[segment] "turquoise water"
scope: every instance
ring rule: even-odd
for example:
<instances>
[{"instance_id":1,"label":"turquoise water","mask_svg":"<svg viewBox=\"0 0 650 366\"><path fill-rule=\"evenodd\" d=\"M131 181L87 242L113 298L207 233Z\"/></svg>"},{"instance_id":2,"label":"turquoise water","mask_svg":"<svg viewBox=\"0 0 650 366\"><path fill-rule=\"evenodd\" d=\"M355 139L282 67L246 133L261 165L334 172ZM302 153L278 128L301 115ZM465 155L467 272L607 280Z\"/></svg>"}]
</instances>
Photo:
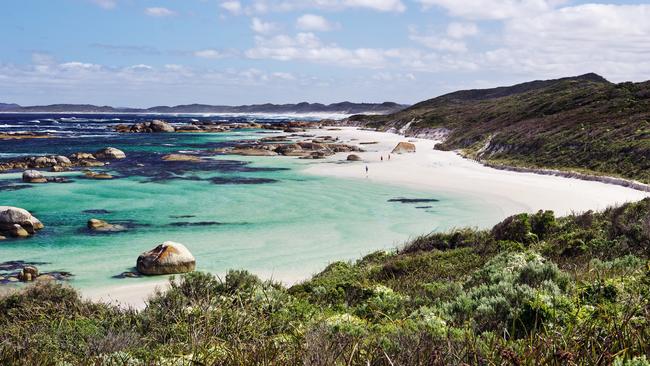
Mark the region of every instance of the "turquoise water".
<instances>
[{"instance_id":1,"label":"turquoise water","mask_svg":"<svg viewBox=\"0 0 650 366\"><path fill-rule=\"evenodd\" d=\"M124 169L115 172L120 178L106 181L83 179L79 173L62 173L72 179L73 183L34 185L31 189L0 190L0 204L26 208L45 223L46 228L29 239L0 241L0 262L15 260L48 263L40 266L42 271L70 271L74 276L71 282L75 287L86 288L141 283L152 278L118 279L113 276L133 269L137 256L161 242L169 240L184 243L197 258L197 269L221 274L230 269L246 269L263 276L289 281L305 278L319 271L332 261L358 258L374 250L394 248L415 235L462 226L486 226L493 223L496 218L491 209L480 202L456 196L420 192L398 187L374 184L361 180L348 180L308 175L300 172L308 163L292 158L215 157L218 163L236 160L251 162L246 168L233 171L207 170L174 172L181 179L154 179L146 174L124 175ZM202 148L202 144L260 137L255 131L214 135L187 135L172 137L173 143L156 141L146 143L117 145L131 156L139 152L162 153ZM112 222L124 222L131 227L127 232L97 235L85 230L86 220L97 217ZM262 180L262 184L213 184L211 178L229 178ZM435 198L438 202L414 204L387 201L397 197L416 198ZM17 182L20 174L2 174L0 180ZM83 213L88 210L106 210L108 213ZM155 161L149 155L141 161ZM152 170L161 168L153 163ZM141 169L149 169L146 163Z\"/></svg>"}]
</instances>

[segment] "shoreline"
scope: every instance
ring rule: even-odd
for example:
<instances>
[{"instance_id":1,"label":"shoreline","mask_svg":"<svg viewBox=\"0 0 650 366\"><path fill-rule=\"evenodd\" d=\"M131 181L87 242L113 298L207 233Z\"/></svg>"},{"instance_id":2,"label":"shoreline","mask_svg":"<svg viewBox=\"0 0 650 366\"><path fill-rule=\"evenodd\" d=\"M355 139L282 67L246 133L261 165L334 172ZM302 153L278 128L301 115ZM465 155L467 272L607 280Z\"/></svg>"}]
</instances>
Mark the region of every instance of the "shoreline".
<instances>
[{"instance_id":1,"label":"shoreline","mask_svg":"<svg viewBox=\"0 0 650 366\"><path fill-rule=\"evenodd\" d=\"M339 153L325 159L323 163L316 163L303 170L309 174L352 179L367 179L371 182L397 185L432 192L450 192L482 200L500 210L504 218L517 213L550 209L560 216L590 210L601 210L610 206L638 200L650 196L649 192L614 184L608 181L585 180L570 176L550 175L499 169L484 165L480 162L466 158L455 152L436 150L435 145L440 141L432 139L405 136L396 133L366 130L357 127L335 126L325 126L321 129L311 129L307 132L319 136L327 135L339 138L341 143L357 143L367 151L359 154L363 162L342 163L345 158L345 153ZM391 154L391 161L386 160L388 155L398 142L412 142L416 147L416 153ZM370 168L366 178L364 167ZM360 144L365 141L376 142L372 144Z\"/></svg>"},{"instance_id":2,"label":"shoreline","mask_svg":"<svg viewBox=\"0 0 650 366\"><path fill-rule=\"evenodd\" d=\"M474 160L485 166L499 170L510 171L524 173L530 173L542 175L549 175L567 178L577 179L587 181L593 181L607 184L616 185L644 192L650 192L650 185L633 180L605 175L598 175L582 173L568 170L564 170L541 168L532 168L498 164L487 161L479 160ZM473 160L473 159L465 157L466 159ZM463 156L460 152L459 155Z\"/></svg>"},{"instance_id":3,"label":"shoreline","mask_svg":"<svg viewBox=\"0 0 650 366\"><path fill-rule=\"evenodd\" d=\"M340 142L358 145L367 151L358 153L339 153L321 160L298 160L303 166L300 172L344 179L354 179L415 189L425 192L460 195L473 200L479 200L493 208L495 217L502 219L513 214L524 212L534 212L540 209L552 209L559 216L592 209L601 210L609 206L642 199L650 194L612 184L548 175L500 170L485 166L476 161L465 158L454 152L435 150L436 140L410 137L392 133L364 130L353 127L325 126L319 129L310 129L306 132L313 135L338 137ZM78 289L84 298L93 301L100 301L138 309L143 309L148 299L158 287L164 290L168 285L167 276L144 283L122 284L114 286L89 289ZM387 156L397 142L409 141L416 145L416 153L394 154L389 161ZM285 286L308 279L310 276L295 276L289 281L285 281ZM357 154L363 159L359 162L347 162L347 154ZM273 273L256 273L263 279L273 278ZM369 166L369 175L365 175L365 166Z\"/></svg>"}]
</instances>

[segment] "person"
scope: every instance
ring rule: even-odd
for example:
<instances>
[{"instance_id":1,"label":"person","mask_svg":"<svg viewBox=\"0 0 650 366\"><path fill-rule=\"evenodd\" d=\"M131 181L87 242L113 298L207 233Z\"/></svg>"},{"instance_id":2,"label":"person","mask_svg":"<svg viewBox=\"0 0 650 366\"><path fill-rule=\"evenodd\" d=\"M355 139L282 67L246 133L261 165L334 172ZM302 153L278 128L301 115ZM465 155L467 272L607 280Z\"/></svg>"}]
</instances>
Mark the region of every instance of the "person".
<instances>
[{"instance_id":1,"label":"person","mask_svg":"<svg viewBox=\"0 0 650 366\"><path fill-rule=\"evenodd\" d=\"M384 155L380 156L380 160L383 161L383 156Z\"/></svg>"},{"instance_id":2,"label":"person","mask_svg":"<svg viewBox=\"0 0 650 366\"><path fill-rule=\"evenodd\" d=\"M391 156L392 155L388 154L388 160L390 161Z\"/></svg>"},{"instance_id":3,"label":"person","mask_svg":"<svg viewBox=\"0 0 650 366\"><path fill-rule=\"evenodd\" d=\"M367 165L365 166L366 174L368 174L368 170L369 170Z\"/></svg>"}]
</instances>

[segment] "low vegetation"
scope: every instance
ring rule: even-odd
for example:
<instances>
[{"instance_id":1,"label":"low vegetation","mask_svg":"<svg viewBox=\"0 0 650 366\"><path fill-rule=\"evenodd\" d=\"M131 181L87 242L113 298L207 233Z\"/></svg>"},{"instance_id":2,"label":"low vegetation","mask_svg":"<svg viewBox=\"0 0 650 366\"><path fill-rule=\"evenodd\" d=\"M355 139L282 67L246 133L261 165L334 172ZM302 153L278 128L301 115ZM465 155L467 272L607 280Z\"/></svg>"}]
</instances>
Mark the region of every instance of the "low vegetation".
<instances>
[{"instance_id":1,"label":"low vegetation","mask_svg":"<svg viewBox=\"0 0 650 366\"><path fill-rule=\"evenodd\" d=\"M617 176L650 183L650 82L613 84L594 73L581 76L554 80L530 82L509 87L455 92L422 102L396 113L384 116L354 116L349 121L385 130L391 128L404 129L411 134L423 133L436 129L448 131L448 139L438 147L444 150L462 150L467 156L499 165L570 170L589 174Z\"/></svg>"},{"instance_id":2,"label":"low vegetation","mask_svg":"<svg viewBox=\"0 0 650 366\"><path fill-rule=\"evenodd\" d=\"M206 273L193 273L171 281L171 290L154 295L145 309L139 312L83 301L74 290L59 284L40 284L0 299L0 364L111 365L443 365L453 364L518 365L593 365L598 364L649 365L650 343L650 199L606 210L558 218L550 211L512 216L488 231L465 229L422 236L393 252L375 252L353 263L335 262L309 280L288 288L276 283L261 280L245 271L232 271L222 279Z\"/></svg>"}]
</instances>

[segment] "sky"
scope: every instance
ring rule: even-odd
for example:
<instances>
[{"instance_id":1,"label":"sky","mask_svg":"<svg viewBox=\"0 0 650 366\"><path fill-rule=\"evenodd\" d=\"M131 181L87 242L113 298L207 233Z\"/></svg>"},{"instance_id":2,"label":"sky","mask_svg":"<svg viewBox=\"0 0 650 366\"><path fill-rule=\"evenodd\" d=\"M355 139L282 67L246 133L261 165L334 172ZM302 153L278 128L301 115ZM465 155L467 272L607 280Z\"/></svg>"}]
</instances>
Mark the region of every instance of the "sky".
<instances>
[{"instance_id":1,"label":"sky","mask_svg":"<svg viewBox=\"0 0 650 366\"><path fill-rule=\"evenodd\" d=\"M410 104L459 89L494 87L532 80L556 78L595 72L614 82L650 80L650 1L507 0L0 0L0 102L30 105L73 103L139 107L200 103L226 105L309 102L375 102L392 101Z\"/></svg>"}]
</instances>

